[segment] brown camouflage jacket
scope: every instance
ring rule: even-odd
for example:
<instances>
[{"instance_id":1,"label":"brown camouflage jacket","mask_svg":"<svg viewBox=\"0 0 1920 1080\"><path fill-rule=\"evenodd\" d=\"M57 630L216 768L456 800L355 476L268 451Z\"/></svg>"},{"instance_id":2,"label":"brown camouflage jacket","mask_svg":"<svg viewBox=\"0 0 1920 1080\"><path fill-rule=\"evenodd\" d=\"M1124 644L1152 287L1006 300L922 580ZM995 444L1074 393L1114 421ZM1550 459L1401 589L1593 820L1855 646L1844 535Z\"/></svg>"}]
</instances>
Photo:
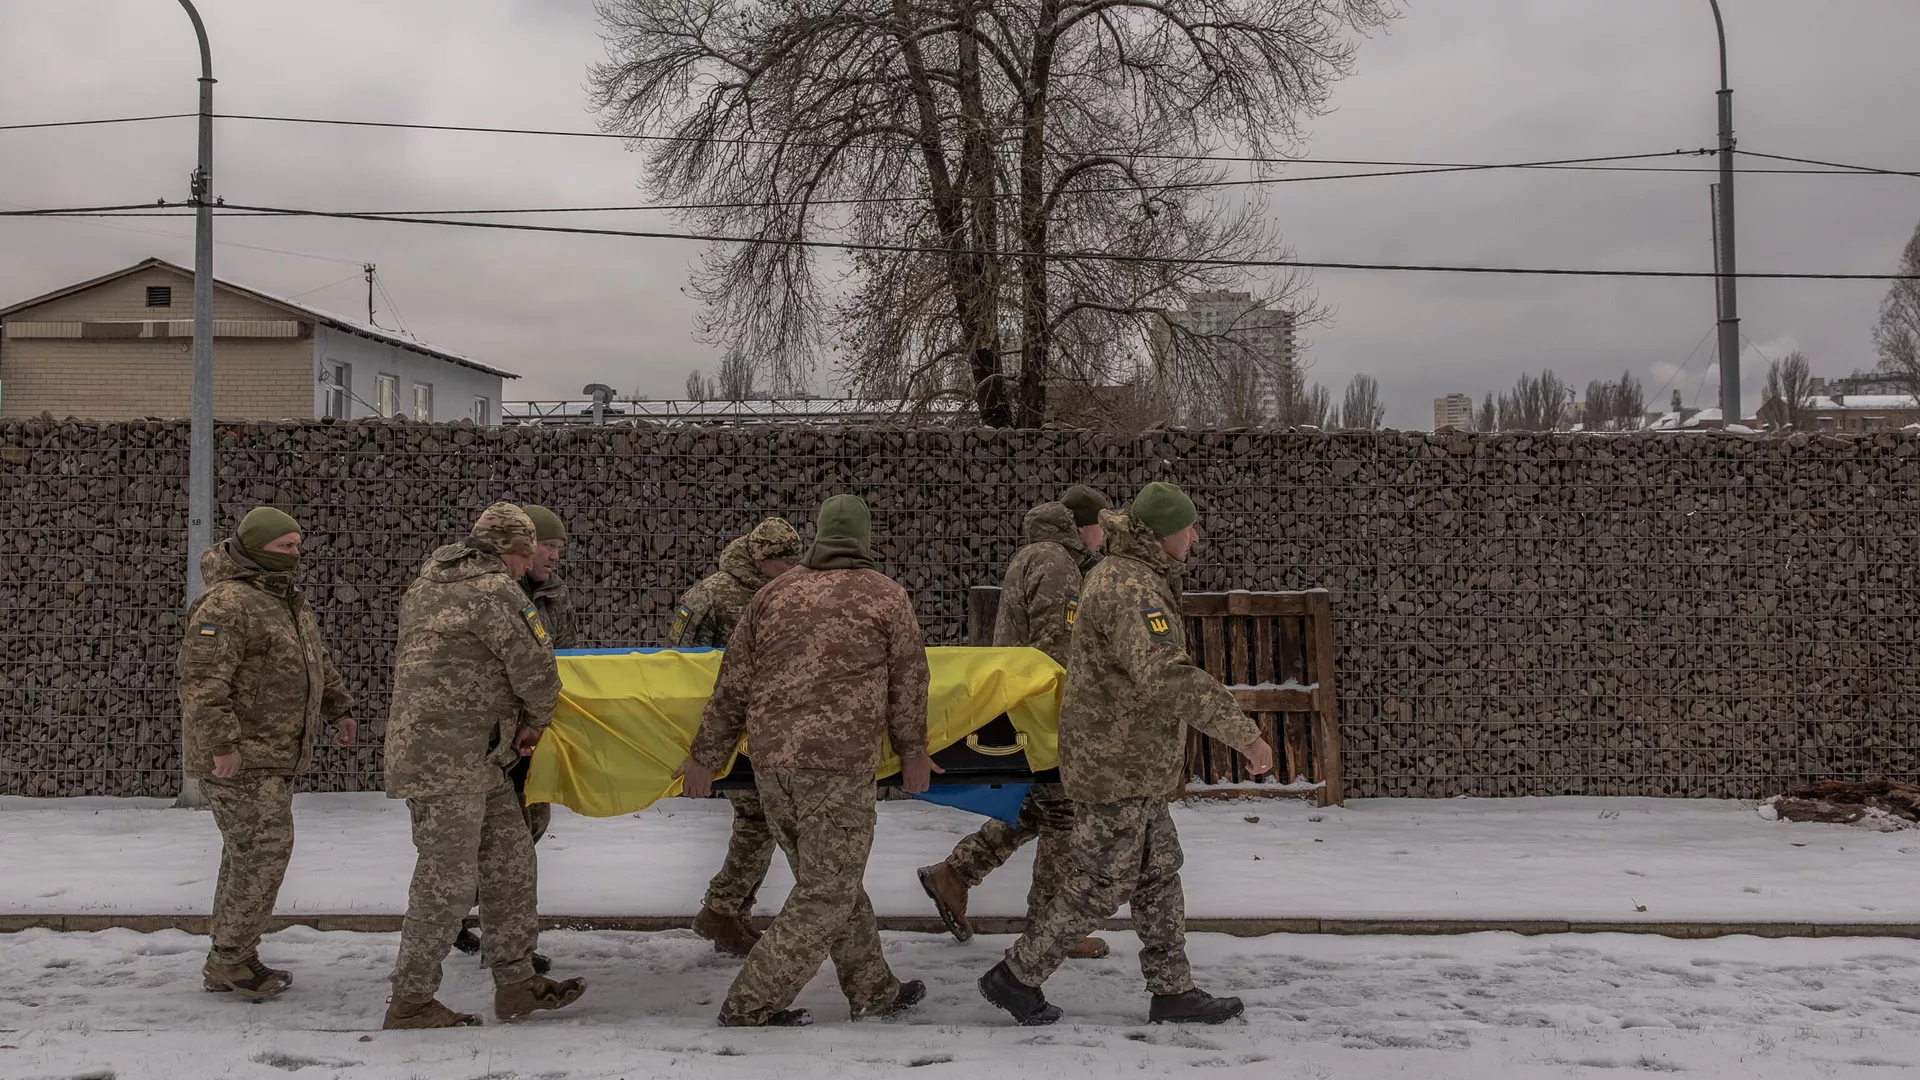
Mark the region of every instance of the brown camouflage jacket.
<instances>
[{"instance_id":1,"label":"brown camouflage jacket","mask_svg":"<svg viewBox=\"0 0 1920 1080\"><path fill-rule=\"evenodd\" d=\"M543 728L550 722L560 687L549 634L538 613L499 558L457 543L437 549L408 591L401 606L391 710L385 749L386 789L393 798L488 792L505 780L503 770L515 763L514 737L520 723Z\"/></svg>"},{"instance_id":2,"label":"brown camouflage jacket","mask_svg":"<svg viewBox=\"0 0 1920 1080\"><path fill-rule=\"evenodd\" d=\"M1085 566L1092 560L1080 537L1070 509L1060 502L1036 505L1025 517L1024 528L1027 543L1011 560L1002 584L992 643L998 647L1030 646L1043 650L1058 663L1065 665Z\"/></svg>"},{"instance_id":3,"label":"brown camouflage jacket","mask_svg":"<svg viewBox=\"0 0 1920 1080\"><path fill-rule=\"evenodd\" d=\"M543 582L537 582L529 576L520 581L523 593L532 601L550 637L552 649L566 649L576 647L578 640L578 623L569 588L560 580L556 571Z\"/></svg>"},{"instance_id":4,"label":"brown camouflage jacket","mask_svg":"<svg viewBox=\"0 0 1920 1080\"><path fill-rule=\"evenodd\" d=\"M724 766L743 729L754 766L870 775L877 764L883 733L903 759L926 752L928 669L922 636L908 594L887 576L870 569L816 570L801 567L774 579L755 595L730 640L692 748L694 759L714 769Z\"/></svg>"},{"instance_id":5,"label":"brown camouflage jacket","mask_svg":"<svg viewBox=\"0 0 1920 1080\"><path fill-rule=\"evenodd\" d=\"M177 663L188 775L210 777L213 757L239 750L243 772L288 776L308 769L321 726L347 716L353 703L322 641L315 616L291 574L267 572L235 552L238 544L230 539L205 551L200 560L206 591L187 611Z\"/></svg>"},{"instance_id":6,"label":"brown camouflage jacket","mask_svg":"<svg viewBox=\"0 0 1920 1080\"><path fill-rule=\"evenodd\" d=\"M1104 803L1132 797L1166 796L1182 787L1187 726L1235 748L1244 747L1258 737L1258 730L1223 686L1194 662L1186 646L1177 587L1178 564L1163 552L1150 529L1125 512L1103 511L1100 519L1107 532L1106 556L1084 581L1071 644L1060 718L1060 764L1066 792L1075 802Z\"/></svg>"},{"instance_id":7,"label":"brown camouflage jacket","mask_svg":"<svg viewBox=\"0 0 1920 1080\"><path fill-rule=\"evenodd\" d=\"M748 536L742 536L728 544L721 554L718 571L693 585L679 600L668 634L667 646L683 648L705 647L725 648L740 618L758 590L770 580L760 573L751 556Z\"/></svg>"}]
</instances>

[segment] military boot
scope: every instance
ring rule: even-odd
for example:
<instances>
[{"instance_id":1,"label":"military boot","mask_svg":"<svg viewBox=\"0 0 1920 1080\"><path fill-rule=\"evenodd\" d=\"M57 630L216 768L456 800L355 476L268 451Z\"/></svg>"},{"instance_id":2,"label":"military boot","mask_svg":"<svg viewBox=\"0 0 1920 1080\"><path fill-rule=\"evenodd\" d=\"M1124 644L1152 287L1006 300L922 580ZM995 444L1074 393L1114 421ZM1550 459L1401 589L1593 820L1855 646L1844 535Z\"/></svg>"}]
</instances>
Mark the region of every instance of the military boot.
<instances>
[{"instance_id":1,"label":"military boot","mask_svg":"<svg viewBox=\"0 0 1920 1080\"><path fill-rule=\"evenodd\" d=\"M203 970L204 988L210 992L231 992L244 999L253 1002L263 1002L279 996L292 983L290 972L267 967L255 953L238 964L218 964L210 959Z\"/></svg>"},{"instance_id":2,"label":"military boot","mask_svg":"<svg viewBox=\"0 0 1920 1080\"><path fill-rule=\"evenodd\" d=\"M979 979L977 988L988 1001L1011 1014L1021 1026L1044 1026L1056 1022L1063 1014L1060 1008L1047 1002L1041 988L1028 986L1018 980L1003 960Z\"/></svg>"},{"instance_id":3,"label":"military boot","mask_svg":"<svg viewBox=\"0 0 1920 1080\"><path fill-rule=\"evenodd\" d=\"M1075 943L1068 951L1067 958L1072 959L1101 959L1109 955L1110 951L1108 944L1104 939L1094 936L1088 936Z\"/></svg>"},{"instance_id":4,"label":"military boot","mask_svg":"<svg viewBox=\"0 0 1920 1080\"><path fill-rule=\"evenodd\" d=\"M704 905L693 922L693 930L700 937L711 942L716 952L743 959L749 954L762 935L747 919L724 915Z\"/></svg>"},{"instance_id":5,"label":"military boot","mask_svg":"<svg viewBox=\"0 0 1920 1080\"><path fill-rule=\"evenodd\" d=\"M894 1000L886 1005L855 1015L854 1019L874 1018L885 1019L894 1017L904 1013L925 999L927 990L924 982L920 980L910 980L901 983L900 988Z\"/></svg>"},{"instance_id":6,"label":"military boot","mask_svg":"<svg viewBox=\"0 0 1920 1080\"><path fill-rule=\"evenodd\" d=\"M495 1014L501 1021L513 1020L536 1012L561 1009L578 1000L586 989L585 980L576 978L558 982L539 974L523 981L495 987Z\"/></svg>"},{"instance_id":7,"label":"military boot","mask_svg":"<svg viewBox=\"0 0 1920 1080\"><path fill-rule=\"evenodd\" d=\"M406 1003L390 998L382 1027L386 1030L418 1030L480 1026L481 1020L475 1015L455 1012L434 998L422 1003Z\"/></svg>"},{"instance_id":8,"label":"military boot","mask_svg":"<svg viewBox=\"0 0 1920 1080\"><path fill-rule=\"evenodd\" d=\"M481 948L481 942L473 927L463 926L453 944L453 948L466 955L473 955L478 954Z\"/></svg>"},{"instance_id":9,"label":"military boot","mask_svg":"<svg viewBox=\"0 0 1920 1080\"><path fill-rule=\"evenodd\" d=\"M937 911L948 930L957 941L966 942L974 935L967 917L969 886L947 861L918 869L918 878L928 897L934 902Z\"/></svg>"},{"instance_id":10,"label":"military boot","mask_svg":"<svg viewBox=\"0 0 1920 1080\"><path fill-rule=\"evenodd\" d=\"M787 1009L775 1012L758 1024L731 1017L723 1013L719 1018L720 1026L729 1028L746 1027L796 1028L810 1026L813 1022L810 1012L805 1009Z\"/></svg>"},{"instance_id":11,"label":"military boot","mask_svg":"<svg viewBox=\"0 0 1920 1080\"><path fill-rule=\"evenodd\" d=\"M1180 994L1152 996L1149 1018L1151 1023L1186 1023L1219 1024L1238 1017L1244 1012L1243 1002L1237 997L1215 997L1203 990L1194 988Z\"/></svg>"}]
</instances>

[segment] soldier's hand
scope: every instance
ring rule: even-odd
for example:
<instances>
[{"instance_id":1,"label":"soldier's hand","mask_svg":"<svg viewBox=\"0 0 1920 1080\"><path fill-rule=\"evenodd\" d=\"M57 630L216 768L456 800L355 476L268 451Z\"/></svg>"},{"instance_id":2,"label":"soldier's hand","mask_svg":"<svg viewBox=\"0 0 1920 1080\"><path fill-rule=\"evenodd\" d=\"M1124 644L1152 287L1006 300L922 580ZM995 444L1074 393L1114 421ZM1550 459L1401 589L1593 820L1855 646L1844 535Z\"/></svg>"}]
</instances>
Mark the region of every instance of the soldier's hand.
<instances>
[{"instance_id":1,"label":"soldier's hand","mask_svg":"<svg viewBox=\"0 0 1920 1080\"><path fill-rule=\"evenodd\" d=\"M225 779L230 779L238 775L241 769L241 754L236 750L224 755L216 755L213 759L213 774L216 778Z\"/></svg>"},{"instance_id":2,"label":"soldier's hand","mask_svg":"<svg viewBox=\"0 0 1920 1080\"><path fill-rule=\"evenodd\" d=\"M357 721L350 717L341 717L337 722L337 730L336 745L340 747L348 747L354 745L357 740L358 728Z\"/></svg>"},{"instance_id":3,"label":"soldier's hand","mask_svg":"<svg viewBox=\"0 0 1920 1080\"><path fill-rule=\"evenodd\" d=\"M931 782L931 775L935 773L944 773L944 769L937 765L929 755L923 754L914 758L902 760L902 788L908 794L920 794L929 790Z\"/></svg>"},{"instance_id":4,"label":"soldier's hand","mask_svg":"<svg viewBox=\"0 0 1920 1080\"><path fill-rule=\"evenodd\" d=\"M690 798L706 798L711 795L714 778L714 770L708 768L690 757L674 772L673 777L683 780L682 796Z\"/></svg>"},{"instance_id":5,"label":"soldier's hand","mask_svg":"<svg viewBox=\"0 0 1920 1080\"><path fill-rule=\"evenodd\" d=\"M1257 738L1253 742L1239 751L1247 762L1247 773L1251 776L1263 775L1271 771L1274 764L1273 751L1270 745L1262 738Z\"/></svg>"},{"instance_id":6,"label":"soldier's hand","mask_svg":"<svg viewBox=\"0 0 1920 1080\"><path fill-rule=\"evenodd\" d=\"M519 727L515 740L515 747L521 757L530 757L543 734L543 729L524 724Z\"/></svg>"}]
</instances>

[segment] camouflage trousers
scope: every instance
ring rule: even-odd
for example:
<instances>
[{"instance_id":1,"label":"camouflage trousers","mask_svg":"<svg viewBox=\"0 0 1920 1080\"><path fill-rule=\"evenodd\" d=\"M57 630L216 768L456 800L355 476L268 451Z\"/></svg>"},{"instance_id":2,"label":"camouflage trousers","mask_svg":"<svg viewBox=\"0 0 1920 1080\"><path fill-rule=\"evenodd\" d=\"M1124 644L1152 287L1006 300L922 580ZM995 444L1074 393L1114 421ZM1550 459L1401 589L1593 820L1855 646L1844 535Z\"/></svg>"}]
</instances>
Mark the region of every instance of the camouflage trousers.
<instances>
[{"instance_id":1,"label":"camouflage trousers","mask_svg":"<svg viewBox=\"0 0 1920 1080\"><path fill-rule=\"evenodd\" d=\"M530 768L531 756L520 758L507 772L508 777L512 780L516 795L521 800L524 817L533 841L536 845L543 837L549 826L551 818L551 804L545 803L524 804L525 788Z\"/></svg>"},{"instance_id":2,"label":"camouflage trousers","mask_svg":"<svg viewBox=\"0 0 1920 1080\"><path fill-rule=\"evenodd\" d=\"M783 908L751 952L727 994L721 1014L728 1021L755 1025L789 1006L826 958L831 957L843 992L856 1018L894 1003L901 985L885 961L872 907L862 884L876 824L873 778L809 770L757 770L756 783L771 833L792 869L796 882Z\"/></svg>"},{"instance_id":3,"label":"camouflage trousers","mask_svg":"<svg viewBox=\"0 0 1920 1080\"><path fill-rule=\"evenodd\" d=\"M1036 784L1031 787L1011 824L993 818L957 844L946 862L971 887L978 887L990 872L1004 864L1019 847L1038 838L1033 875L1027 899L1027 920L1032 921L1048 906L1070 869L1069 839L1074 819L1073 805L1060 784Z\"/></svg>"},{"instance_id":4,"label":"camouflage trousers","mask_svg":"<svg viewBox=\"0 0 1920 1080\"><path fill-rule=\"evenodd\" d=\"M720 871L711 880L703 902L705 906L724 916L746 919L751 917L758 890L768 872L776 844L757 790L730 790L723 793L732 806L733 820L728 849Z\"/></svg>"},{"instance_id":5,"label":"camouflage trousers","mask_svg":"<svg viewBox=\"0 0 1920 1080\"><path fill-rule=\"evenodd\" d=\"M1194 987L1186 954L1184 897L1179 872L1184 858L1164 796L1097 804L1077 803L1070 840L1070 870L1057 896L1006 953L1008 966L1017 979L1030 986L1041 986L1063 962L1070 948L1126 904L1130 904L1133 927L1141 942L1140 967L1152 994L1178 994Z\"/></svg>"},{"instance_id":6,"label":"camouflage trousers","mask_svg":"<svg viewBox=\"0 0 1920 1080\"><path fill-rule=\"evenodd\" d=\"M538 938L537 876L533 845L519 799L506 780L489 793L441 795L408 800L417 857L393 980L394 999L415 1004L433 998L440 984L442 964L460 930L465 913L478 902L482 929L482 956L498 986L522 981L534 975L531 960Z\"/></svg>"},{"instance_id":7,"label":"camouflage trousers","mask_svg":"<svg viewBox=\"0 0 1920 1080\"><path fill-rule=\"evenodd\" d=\"M240 964L253 955L272 916L293 848L294 832L291 809L292 777L244 774L231 779L205 778L201 783L224 844L210 922L210 965Z\"/></svg>"}]
</instances>

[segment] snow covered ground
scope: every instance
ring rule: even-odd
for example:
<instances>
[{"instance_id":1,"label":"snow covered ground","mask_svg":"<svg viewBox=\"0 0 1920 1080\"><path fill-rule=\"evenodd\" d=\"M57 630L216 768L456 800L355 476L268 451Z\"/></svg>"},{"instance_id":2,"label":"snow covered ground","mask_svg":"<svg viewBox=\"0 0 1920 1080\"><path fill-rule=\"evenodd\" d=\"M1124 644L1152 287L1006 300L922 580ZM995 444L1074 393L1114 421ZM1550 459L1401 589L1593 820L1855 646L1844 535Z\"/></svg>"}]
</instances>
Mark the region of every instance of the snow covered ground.
<instances>
[{"instance_id":1,"label":"snow covered ground","mask_svg":"<svg viewBox=\"0 0 1920 1080\"><path fill-rule=\"evenodd\" d=\"M1920 923L1920 831L1881 833L1854 827L1766 822L1746 803L1640 799L1561 798L1498 800L1362 800L1324 810L1288 800L1195 803L1174 809L1187 855L1184 877L1190 917L1558 919L1624 922L1665 920ZM162 800L0 798L0 913L206 913L218 860L218 836L209 814L167 810ZM542 909L548 915L691 915L720 860L730 819L726 802L672 799L631 817L587 820L557 808L550 836L540 845ZM401 913L413 858L405 806L376 794L302 795L296 801L298 841L280 909L284 913ZM912 870L941 857L980 817L915 801L883 803L867 887L882 916L931 916ZM973 894L978 915L1021 915L1029 876L1030 848ZM791 881L777 858L759 909L776 911Z\"/></svg>"},{"instance_id":2,"label":"snow covered ground","mask_svg":"<svg viewBox=\"0 0 1920 1080\"><path fill-rule=\"evenodd\" d=\"M1066 968L1047 989L1069 1018L1052 1029L1015 1029L978 997L972 982L1008 942L1004 937L961 945L930 935L888 934L888 954L900 973L929 981L930 999L899 1021L850 1023L825 972L801 996L819 1023L802 1031L725 1031L712 1020L735 967L687 933L550 933L542 940L561 973L588 977L590 993L569 1011L465 1032L377 1032L395 937L293 929L268 938L264 955L295 972L296 984L280 1001L254 1007L198 989L205 940L176 931L0 934L0 1075L12 1080L311 1077L338 1080L523 1080L942 1077L971 1080L1179 1075L1276 1078L1589 1078L1664 1074L1710 1080L1913 1076L1920 1067L1920 942L1887 939L1693 940L1639 936L1390 938L1193 936L1190 950L1206 986L1246 997L1248 1018L1216 1029L1148 1028L1132 937L1114 934L1115 956ZM443 997L458 1008L487 1010L489 982L473 958L451 957Z\"/></svg>"}]
</instances>

